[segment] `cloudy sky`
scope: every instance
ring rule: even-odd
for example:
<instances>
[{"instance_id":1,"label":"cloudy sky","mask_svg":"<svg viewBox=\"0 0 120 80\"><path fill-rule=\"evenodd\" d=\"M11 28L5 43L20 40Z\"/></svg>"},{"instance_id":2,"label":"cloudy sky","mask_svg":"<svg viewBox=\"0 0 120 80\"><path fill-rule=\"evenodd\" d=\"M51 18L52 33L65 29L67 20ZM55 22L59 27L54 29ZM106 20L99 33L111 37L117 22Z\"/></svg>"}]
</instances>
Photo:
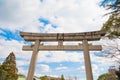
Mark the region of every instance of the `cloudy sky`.
<instances>
[{"instance_id":1,"label":"cloudy sky","mask_svg":"<svg viewBox=\"0 0 120 80\"><path fill-rule=\"evenodd\" d=\"M50 33L60 33L79 32L83 32L100 30L103 24L107 19L109 17L105 16L103 18L103 15L108 12L103 8L98 5L100 1L101 0L0 0L0 62L2 63L9 54L9 53L13 51L15 53L16 57L17 66L19 70L19 74L20 73L27 75L30 60L32 53L31 51L22 51L22 46L26 44L31 44L26 42L25 42L22 37L20 37L19 33L20 31L29 32ZM36 68L35 75L39 76L42 75L46 75L59 76L62 74L66 77L72 77L72 78L76 77L80 80L86 80L85 76L85 69L83 55L83 51L42 51L40 52L39 53ZM94 80L96 80L99 74L106 73L110 65L114 65L110 63L112 60L107 58L101 57L102 53L98 51L94 51L94 52L91 51L90 53L92 65ZM99 40L97 44L101 44L101 40L100 42ZM71 44L71 43L65 43L67 44ZM72 44L76 44L77 43L73 43ZM99 56L95 56L98 55L99 53Z\"/></svg>"}]
</instances>

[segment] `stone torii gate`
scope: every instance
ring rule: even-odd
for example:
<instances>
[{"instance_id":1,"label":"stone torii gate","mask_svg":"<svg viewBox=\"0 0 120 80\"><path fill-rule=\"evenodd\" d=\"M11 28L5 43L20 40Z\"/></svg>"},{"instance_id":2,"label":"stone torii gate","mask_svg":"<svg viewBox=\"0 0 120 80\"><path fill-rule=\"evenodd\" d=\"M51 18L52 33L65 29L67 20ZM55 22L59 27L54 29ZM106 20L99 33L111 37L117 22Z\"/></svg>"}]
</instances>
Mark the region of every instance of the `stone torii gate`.
<instances>
[{"instance_id":1,"label":"stone torii gate","mask_svg":"<svg viewBox=\"0 0 120 80\"><path fill-rule=\"evenodd\" d=\"M24 32L20 32L20 34L24 39L26 41L36 42L35 43L34 45L27 46L23 46L23 50L28 51L33 51L32 57L31 60L29 69L27 77L27 80L33 80L35 68L37 58L39 50L40 51L51 50L55 51L60 50L58 51L67 50L83 50L84 52L85 67L86 71L86 79L89 80L93 80L93 78L91 64L89 53L89 51L100 51L102 49L101 45L93 45L88 43L88 41L94 41L99 40L103 35L104 37L105 33L104 31L94 31L92 32L75 33L32 33ZM64 40L65 41L82 41L82 44L74 45L63 45ZM40 43L42 42L54 42L52 41L57 41L58 43L58 45L46 45Z\"/></svg>"}]
</instances>

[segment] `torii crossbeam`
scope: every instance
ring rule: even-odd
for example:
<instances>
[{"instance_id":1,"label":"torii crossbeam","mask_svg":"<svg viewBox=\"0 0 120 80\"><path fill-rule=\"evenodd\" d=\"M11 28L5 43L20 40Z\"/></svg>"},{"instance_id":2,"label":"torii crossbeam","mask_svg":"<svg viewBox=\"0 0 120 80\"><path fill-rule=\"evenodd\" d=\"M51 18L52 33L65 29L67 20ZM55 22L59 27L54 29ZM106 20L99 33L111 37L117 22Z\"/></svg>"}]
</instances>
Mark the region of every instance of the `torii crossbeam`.
<instances>
[{"instance_id":1,"label":"torii crossbeam","mask_svg":"<svg viewBox=\"0 0 120 80\"><path fill-rule=\"evenodd\" d=\"M34 33L24 32L20 32L20 34L24 39L26 41L31 41L36 43L33 45L27 46L23 46L23 50L28 51L33 51L32 57L31 59L29 71L27 76L27 80L33 80L33 79L35 68L37 57L39 51L50 50L57 51L57 50L61 51L66 50L83 50L84 52L84 56L85 64L86 74L87 80L93 80L92 70L91 67L91 63L89 53L89 51L100 51L102 49L101 45L93 45L88 43L88 41L94 41L98 40L103 36L105 35L105 31L94 31L92 32L75 33ZM82 44L74 45L63 45L64 40L65 41L82 41ZM54 41L58 42L58 45L46 45L39 43L42 42L52 42Z\"/></svg>"}]
</instances>

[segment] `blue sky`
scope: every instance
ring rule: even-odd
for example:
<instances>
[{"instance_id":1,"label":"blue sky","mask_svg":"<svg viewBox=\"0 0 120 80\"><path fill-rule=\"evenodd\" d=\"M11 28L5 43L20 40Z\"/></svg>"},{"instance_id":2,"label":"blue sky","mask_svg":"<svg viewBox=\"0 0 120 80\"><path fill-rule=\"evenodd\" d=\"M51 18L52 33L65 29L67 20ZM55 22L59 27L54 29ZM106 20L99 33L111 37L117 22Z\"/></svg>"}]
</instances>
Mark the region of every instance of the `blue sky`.
<instances>
[{"instance_id":1,"label":"blue sky","mask_svg":"<svg viewBox=\"0 0 120 80\"><path fill-rule=\"evenodd\" d=\"M22 46L28 44L32 44L29 42L25 42L21 36L19 34L20 31L28 32L49 33L56 33L83 32L100 30L102 26L103 23L107 20L108 16L103 17L104 14L108 12L103 8L98 5L100 0L91 0L93 1L87 0L0 0L0 63L2 63L7 56L8 56L10 52L14 52L16 56L17 68L18 66L19 72L17 73L21 73L27 75L30 60L32 53L31 51L22 51ZM71 77L73 78L76 77L80 80L86 80L85 75L85 68L84 64L83 51L41 51L39 53L37 62L36 67L35 75L39 76L44 75L59 76L63 74L66 78ZM99 75L107 72L110 65L116 64L112 62L112 59L101 57L102 52L91 51L90 53L92 65L94 80L96 80ZM71 43L65 42L65 44L77 44L80 42L73 42ZM101 44L102 42L101 40L96 43L97 44ZM89 7L85 5L89 3ZM45 43L48 44L52 44L50 43Z\"/></svg>"}]
</instances>

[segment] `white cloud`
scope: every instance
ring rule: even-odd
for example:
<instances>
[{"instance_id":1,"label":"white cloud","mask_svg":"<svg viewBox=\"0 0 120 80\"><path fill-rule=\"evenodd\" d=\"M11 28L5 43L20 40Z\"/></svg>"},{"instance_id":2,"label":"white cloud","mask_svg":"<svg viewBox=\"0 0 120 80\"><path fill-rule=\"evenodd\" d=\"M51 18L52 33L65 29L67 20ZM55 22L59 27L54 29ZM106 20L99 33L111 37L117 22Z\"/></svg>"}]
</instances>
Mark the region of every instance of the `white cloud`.
<instances>
[{"instance_id":1,"label":"white cloud","mask_svg":"<svg viewBox=\"0 0 120 80\"><path fill-rule=\"evenodd\" d=\"M98 66L94 64L92 64L93 71L94 71L98 70Z\"/></svg>"},{"instance_id":2,"label":"white cloud","mask_svg":"<svg viewBox=\"0 0 120 80\"><path fill-rule=\"evenodd\" d=\"M76 69L83 72L85 72L85 66L82 66L79 68Z\"/></svg>"},{"instance_id":3,"label":"white cloud","mask_svg":"<svg viewBox=\"0 0 120 80\"><path fill-rule=\"evenodd\" d=\"M41 51L40 53L39 51L39 55L38 58L41 59L37 61L42 62L83 62L83 55L81 51L81 53L77 52L73 52L72 50L72 52L58 51L51 51L48 53L45 51Z\"/></svg>"},{"instance_id":4,"label":"white cloud","mask_svg":"<svg viewBox=\"0 0 120 80\"><path fill-rule=\"evenodd\" d=\"M33 30L36 25L36 28L37 27L39 23L36 22L39 17L39 7L40 3L39 0L24 0L26 1L22 0L16 0L18 1L14 0L10 0L12 1L6 0L1 0L0 11L1 15L0 13L0 26L3 28L8 29L13 31L16 30L25 30L23 29L29 26L29 28L27 28L28 30L31 26L30 25L34 23L37 23L32 26ZM31 30L32 32L32 29Z\"/></svg>"},{"instance_id":5,"label":"white cloud","mask_svg":"<svg viewBox=\"0 0 120 80\"><path fill-rule=\"evenodd\" d=\"M24 60L17 60L16 62L18 67L25 66L25 65L29 65L29 62Z\"/></svg>"},{"instance_id":6,"label":"white cloud","mask_svg":"<svg viewBox=\"0 0 120 80\"><path fill-rule=\"evenodd\" d=\"M99 69L97 64L92 64L92 69L93 75L94 77L98 77L100 74L100 67Z\"/></svg>"},{"instance_id":7,"label":"white cloud","mask_svg":"<svg viewBox=\"0 0 120 80\"><path fill-rule=\"evenodd\" d=\"M64 71L68 69L68 67L64 66L62 65L64 64L60 64L60 66L55 68L56 71Z\"/></svg>"},{"instance_id":8,"label":"white cloud","mask_svg":"<svg viewBox=\"0 0 120 80\"><path fill-rule=\"evenodd\" d=\"M10 0L12 1L7 0L3 0L1 1L0 10L1 14L0 15L0 26L3 28L8 29L13 31L17 29L17 30L33 32L41 32L40 28L42 27L39 27L44 25L37 20L41 17L42 17L47 19L51 21L52 23L57 25L58 26L56 29L52 27L50 26L52 25L46 26L45 31L50 32L79 32L88 31L99 30L106 19L106 17L102 17L106 12L104 9L100 8L97 4L99 0L91 0L93 1L85 0L80 1L76 0L51 0L53 1L46 0L41 3L39 0L16 0ZM88 5L85 4L89 4L89 8Z\"/></svg>"},{"instance_id":9,"label":"white cloud","mask_svg":"<svg viewBox=\"0 0 120 80\"><path fill-rule=\"evenodd\" d=\"M39 71L42 72L51 72L51 70L49 66L45 64L38 64L36 69L38 73Z\"/></svg>"},{"instance_id":10,"label":"white cloud","mask_svg":"<svg viewBox=\"0 0 120 80\"><path fill-rule=\"evenodd\" d=\"M0 29L0 34L5 34L5 32L1 30Z\"/></svg>"},{"instance_id":11,"label":"white cloud","mask_svg":"<svg viewBox=\"0 0 120 80\"><path fill-rule=\"evenodd\" d=\"M15 53L21 51L20 49L22 49L21 46L22 48L22 44L15 40L7 41L9 40L0 39L0 46L1 56L0 57L2 58L6 58L4 57L8 56L9 53L13 51Z\"/></svg>"},{"instance_id":12,"label":"white cloud","mask_svg":"<svg viewBox=\"0 0 120 80\"><path fill-rule=\"evenodd\" d=\"M105 17L103 19L102 15L103 16L105 12L105 10L99 7L98 8L97 1L99 0L91 0L93 1L85 0L81 1L73 0L69 0L63 1L65 0L51 1L53 2L45 0L47 1L44 3L44 7L46 11L43 11L46 13L44 13L48 19L49 19L54 23L59 25L59 29L60 27L62 31L63 29L63 32L79 32L83 31L96 30L100 29L101 26L104 21ZM88 4L90 5L89 7L86 5L84 4ZM53 9L53 6L57 6L55 7Z\"/></svg>"},{"instance_id":13,"label":"white cloud","mask_svg":"<svg viewBox=\"0 0 120 80\"><path fill-rule=\"evenodd\" d=\"M29 59L31 56L31 52L26 51L28 52L22 51L22 46L24 45L23 42L21 42L14 40L10 40L0 39L0 50L1 54L0 58L4 58L8 56L10 54L8 53L14 52L14 53L16 57L17 58L21 58L29 60ZM27 56L27 57L26 58L26 56Z\"/></svg>"},{"instance_id":14,"label":"white cloud","mask_svg":"<svg viewBox=\"0 0 120 80\"><path fill-rule=\"evenodd\" d=\"M91 54L91 60L92 62L96 62L96 60L99 64L104 65L109 65L115 61L109 58L96 56L95 54ZM103 53L98 53L101 54Z\"/></svg>"},{"instance_id":15,"label":"white cloud","mask_svg":"<svg viewBox=\"0 0 120 80\"><path fill-rule=\"evenodd\" d=\"M27 76L27 70L26 70L22 68L18 68L18 74L25 74L23 75Z\"/></svg>"},{"instance_id":16,"label":"white cloud","mask_svg":"<svg viewBox=\"0 0 120 80\"><path fill-rule=\"evenodd\" d=\"M69 67L62 66L60 67L58 67L54 70L61 71L69 69L67 68Z\"/></svg>"}]
</instances>

